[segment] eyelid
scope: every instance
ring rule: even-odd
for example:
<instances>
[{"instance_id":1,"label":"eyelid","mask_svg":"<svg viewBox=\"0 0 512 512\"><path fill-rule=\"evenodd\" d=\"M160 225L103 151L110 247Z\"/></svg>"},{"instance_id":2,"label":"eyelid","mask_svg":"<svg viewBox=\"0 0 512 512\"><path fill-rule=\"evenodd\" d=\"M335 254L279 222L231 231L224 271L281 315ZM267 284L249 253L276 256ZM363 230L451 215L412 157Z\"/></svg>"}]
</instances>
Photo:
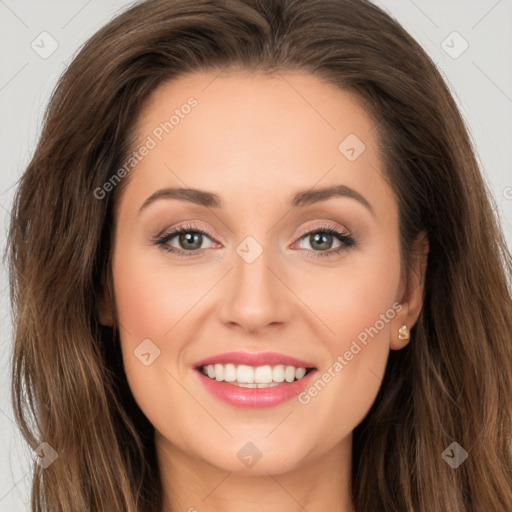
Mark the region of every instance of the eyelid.
<instances>
[{"instance_id":1,"label":"eyelid","mask_svg":"<svg viewBox=\"0 0 512 512\"><path fill-rule=\"evenodd\" d=\"M200 225L190 221L185 221L181 224L179 224L170 228L166 228L156 235L155 239L160 239L179 230L185 230L195 231L204 234L217 241L210 231L206 228ZM351 236L351 232L345 228L341 228L334 224L332 224L327 221L320 221L320 222L303 228L297 233L296 238L301 238L305 235L310 233L312 230L329 229L334 229L347 236Z\"/></svg>"},{"instance_id":2,"label":"eyelid","mask_svg":"<svg viewBox=\"0 0 512 512\"><path fill-rule=\"evenodd\" d=\"M156 239L160 239L177 231L184 230L198 232L206 235L212 239L216 238L209 229L203 226L195 221L183 221L183 222L173 226L169 228L166 228L158 233L154 238Z\"/></svg>"},{"instance_id":3,"label":"eyelid","mask_svg":"<svg viewBox=\"0 0 512 512\"><path fill-rule=\"evenodd\" d=\"M352 233L344 227L338 227L338 225L330 223L327 221L319 221L319 222L301 229L297 235L295 235L299 238L301 238L305 235L310 233L311 231L325 229L333 229L348 237L352 236Z\"/></svg>"}]
</instances>

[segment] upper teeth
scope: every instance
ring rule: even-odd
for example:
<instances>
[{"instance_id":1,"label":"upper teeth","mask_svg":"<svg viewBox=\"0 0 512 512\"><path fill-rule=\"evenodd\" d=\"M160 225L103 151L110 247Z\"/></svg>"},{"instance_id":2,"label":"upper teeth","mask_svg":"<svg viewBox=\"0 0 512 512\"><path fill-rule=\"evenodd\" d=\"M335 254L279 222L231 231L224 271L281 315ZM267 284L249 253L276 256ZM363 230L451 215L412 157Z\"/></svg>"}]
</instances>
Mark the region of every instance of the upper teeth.
<instances>
[{"instance_id":1,"label":"upper teeth","mask_svg":"<svg viewBox=\"0 0 512 512\"><path fill-rule=\"evenodd\" d=\"M286 382L292 382L296 379L298 380L304 377L306 373L306 368L281 365L271 366L269 365L254 367L246 365L237 365L229 363L227 364L218 364L203 366L202 369L203 373L212 379L229 382L247 384L266 384Z\"/></svg>"}]
</instances>

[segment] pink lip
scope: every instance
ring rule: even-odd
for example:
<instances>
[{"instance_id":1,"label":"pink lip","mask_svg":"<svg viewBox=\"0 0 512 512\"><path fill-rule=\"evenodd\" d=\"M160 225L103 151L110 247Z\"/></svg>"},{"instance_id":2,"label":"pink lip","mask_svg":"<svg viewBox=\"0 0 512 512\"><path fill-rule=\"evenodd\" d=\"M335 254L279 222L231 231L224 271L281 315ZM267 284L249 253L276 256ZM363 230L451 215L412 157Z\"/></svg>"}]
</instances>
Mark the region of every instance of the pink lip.
<instances>
[{"instance_id":1,"label":"pink lip","mask_svg":"<svg viewBox=\"0 0 512 512\"><path fill-rule=\"evenodd\" d=\"M255 353L238 351L234 352L231 352L219 354L202 360L197 362L193 367L197 368L208 365L212 365L217 363L222 364L232 363L236 365L241 364L252 366L262 366L267 365L274 366L279 364L298 367L309 368L315 368L314 364L293 357L271 352Z\"/></svg>"},{"instance_id":2,"label":"pink lip","mask_svg":"<svg viewBox=\"0 0 512 512\"><path fill-rule=\"evenodd\" d=\"M209 365L231 363L237 365L243 364L256 367L267 365L273 366L281 364L287 366L307 368L315 368L314 364L293 357L271 352L257 353L252 353L240 351L235 351L216 355L197 362L194 366L201 381L208 391L224 402L237 407L258 408L275 406L296 396L309 386L317 370L311 371L301 379L290 383L284 382L276 386L264 388L244 388L222 381L217 381L206 376L201 372L201 367Z\"/></svg>"},{"instance_id":3,"label":"pink lip","mask_svg":"<svg viewBox=\"0 0 512 512\"><path fill-rule=\"evenodd\" d=\"M196 371L200 380L209 392L217 398L230 405L243 408L262 408L274 406L289 400L304 391L312 382L317 372L318 371L314 370L307 374L300 380L289 383L285 382L276 386L264 388L244 388L221 381L213 380L201 373L201 369Z\"/></svg>"}]
</instances>

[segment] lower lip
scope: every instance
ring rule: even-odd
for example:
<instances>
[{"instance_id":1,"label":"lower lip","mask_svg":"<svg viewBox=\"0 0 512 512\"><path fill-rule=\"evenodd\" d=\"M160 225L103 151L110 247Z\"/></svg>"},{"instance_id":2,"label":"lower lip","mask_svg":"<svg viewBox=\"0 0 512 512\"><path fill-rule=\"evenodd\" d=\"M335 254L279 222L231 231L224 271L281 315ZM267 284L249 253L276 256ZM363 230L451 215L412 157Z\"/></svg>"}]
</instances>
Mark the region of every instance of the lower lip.
<instances>
[{"instance_id":1,"label":"lower lip","mask_svg":"<svg viewBox=\"0 0 512 512\"><path fill-rule=\"evenodd\" d=\"M211 379L203 374L201 370L197 370L200 379L209 392L219 399L233 406L245 408L262 408L274 406L287 401L298 395L310 385L316 370L311 371L300 380L289 383L280 384L276 386L264 388L249 388L241 387L224 382Z\"/></svg>"}]
</instances>

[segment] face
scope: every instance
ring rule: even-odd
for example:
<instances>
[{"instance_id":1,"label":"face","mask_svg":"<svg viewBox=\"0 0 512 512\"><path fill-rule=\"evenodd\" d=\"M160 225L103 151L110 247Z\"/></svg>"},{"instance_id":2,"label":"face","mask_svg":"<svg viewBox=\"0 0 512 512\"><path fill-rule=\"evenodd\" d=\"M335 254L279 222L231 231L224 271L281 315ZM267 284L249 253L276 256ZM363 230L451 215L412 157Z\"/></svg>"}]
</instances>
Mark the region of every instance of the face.
<instances>
[{"instance_id":1,"label":"face","mask_svg":"<svg viewBox=\"0 0 512 512\"><path fill-rule=\"evenodd\" d=\"M168 454L184 454L226 471L278 474L348 447L352 432L369 410L379 389L390 349L402 348L397 331L404 323L410 327L418 315L417 285L411 293L401 277L397 203L384 177L373 123L355 96L307 75L291 73L273 77L237 73L219 76L200 72L164 85L154 93L138 123L137 165L131 170L117 204L113 265L114 290L125 370L135 400L155 428L156 448ZM114 321L107 307L102 317L105 324Z\"/></svg>"}]
</instances>

